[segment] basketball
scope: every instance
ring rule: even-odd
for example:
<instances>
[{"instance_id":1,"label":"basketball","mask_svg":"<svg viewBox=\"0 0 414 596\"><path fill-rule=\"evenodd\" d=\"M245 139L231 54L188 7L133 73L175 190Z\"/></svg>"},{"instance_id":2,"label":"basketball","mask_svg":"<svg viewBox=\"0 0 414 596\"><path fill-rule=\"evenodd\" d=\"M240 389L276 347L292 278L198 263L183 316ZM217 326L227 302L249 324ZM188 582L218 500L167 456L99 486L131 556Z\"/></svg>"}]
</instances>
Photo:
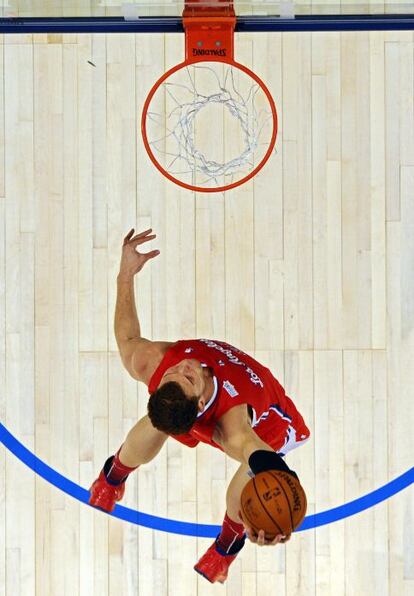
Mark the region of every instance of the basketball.
<instances>
[{"instance_id":1,"label":"basketball","mask_svg":"<svg viewBox=\"0 0 414 596\"><path fill-rule=\"evenodd\" d=\"M260 530L264 530L266 540L273 540L277 534L289 535L300 525L306 514L307 504L306 495L299 481L291 473L275 470L270 470L259 473L249 481L243 490L241 497L241 516L244 522L258 534Z\"/></svg>"}]
</instances>

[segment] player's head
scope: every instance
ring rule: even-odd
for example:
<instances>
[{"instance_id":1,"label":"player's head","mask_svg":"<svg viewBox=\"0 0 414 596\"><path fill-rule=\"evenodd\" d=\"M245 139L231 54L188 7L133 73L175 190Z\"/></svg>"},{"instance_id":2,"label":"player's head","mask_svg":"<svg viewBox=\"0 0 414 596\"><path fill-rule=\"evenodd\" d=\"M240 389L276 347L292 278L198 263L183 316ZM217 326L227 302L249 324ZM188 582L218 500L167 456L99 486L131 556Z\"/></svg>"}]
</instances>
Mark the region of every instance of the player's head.
<instances>
[{"instance_id":1,"label":"player's head","mask_svg":"<svg viewBox=\"0 0 414 596\"><path fill-rule=\"evenodd\" d=\"M150 397L148 404L148 414L154 427L169 434L180 434L188 432L196 421L198 413L203 410L206 402L204 395L206 384L204 371L199 362L193 359L187 359L167 369L161 379L157 389Z\"/></svg>"}]
</instances>

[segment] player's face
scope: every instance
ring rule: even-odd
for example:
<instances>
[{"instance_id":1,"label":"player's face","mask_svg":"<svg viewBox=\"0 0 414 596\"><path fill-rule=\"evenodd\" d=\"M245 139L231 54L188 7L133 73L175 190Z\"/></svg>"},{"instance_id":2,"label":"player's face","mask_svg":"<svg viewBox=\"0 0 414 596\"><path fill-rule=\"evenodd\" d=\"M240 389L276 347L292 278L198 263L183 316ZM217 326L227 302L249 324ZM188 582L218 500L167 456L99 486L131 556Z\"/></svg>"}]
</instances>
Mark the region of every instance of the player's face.
<instances>
[{"instance_id":1,"label":"player's face","mask_svg":"<svg viewBox=\"0 0 414 596\"><path fill-rule=\"evenodd\" d=\"M204 392L206 384L203 369L199 361L192 359L186 359L167 369L164 374L159 384L159 387L165 383L173 381L179 384L187 396L195 396L200 397Z\"/></svg>"}]
</instances>

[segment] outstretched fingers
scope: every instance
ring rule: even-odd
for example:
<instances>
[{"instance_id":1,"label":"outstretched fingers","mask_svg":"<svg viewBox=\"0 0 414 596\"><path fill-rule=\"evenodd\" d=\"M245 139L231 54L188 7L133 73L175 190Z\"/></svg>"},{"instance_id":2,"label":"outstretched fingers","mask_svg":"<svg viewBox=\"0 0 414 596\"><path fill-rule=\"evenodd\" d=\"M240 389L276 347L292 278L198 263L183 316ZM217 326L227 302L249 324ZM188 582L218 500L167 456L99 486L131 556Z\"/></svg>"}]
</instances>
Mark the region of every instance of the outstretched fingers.
<instances>
[{"instance_id":1,"label":"outstretched fingers","mask_svg":"<svg viewBox=\"0 0 414 596\"><path fill-rule=\"evenodd\" d=\"M125 244L130 241L131 238L133 234L134 230L135 229L131 229L130 231L124 239L124 244Z\"/></svg>"},{"instance_id":2,"label":"outstretched fingers","mask_svg":"<svg viewBox=\"0 0 414 596\"><path fill-rule=\"evenodd\" d=\"M139 253L143 256L148 260L155 257L160 254L160 251L158 250L154 250L147 253Z\"/></svg>"},{"instance_id":3,"label":"outstretched fingers","mask_svg":"<svg viewBox=\"0 0 414 596\"><path fill-rule=\"evenodd\" d=\"M153 228L150 228L134 236L134 229L131 229L130 231L124 239L124 245L129 244L134 247L145 242L152 240L156 237L156 234L151 234Z\"/></svg>"}]
</instances>

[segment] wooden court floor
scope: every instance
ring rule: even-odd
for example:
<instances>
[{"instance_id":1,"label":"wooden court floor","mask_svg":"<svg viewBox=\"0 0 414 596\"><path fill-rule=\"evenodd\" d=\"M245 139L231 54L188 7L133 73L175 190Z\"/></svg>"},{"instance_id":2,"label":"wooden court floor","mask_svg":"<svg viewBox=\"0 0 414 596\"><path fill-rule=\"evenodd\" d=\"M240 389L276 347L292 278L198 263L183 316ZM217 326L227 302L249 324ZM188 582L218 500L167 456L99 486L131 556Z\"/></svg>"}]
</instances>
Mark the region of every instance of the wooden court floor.
<instances>
[{"instance_id":1,"label":"wooden court floor","mask_svg":"<svg viewBox=\"0 0 414 596\"><path fill-rule=\"evenodd\" d=\"M165 69L183 59L183 38L178 35L41 35L0 38L0 413L3 424L44 462L84 488L89 488L106 458L118 448L131 426L146 412L147 391L130 378L121 363L112 329L121 241L130 228L155 230L161 255L144 269L136 281L137 307L144 337L167 340L200 337L223 339L247 351L269 367L291 395L312 431L312 440L286 457L299 474L308 495L310 516L372 492L413 466L414 378L414 39L412 31L379 33L239 34L235 56L266 80L280 112L277 151L254 181L225 194L195 195L164 180L147 159L139 134L140 109L151 85ZM260 549L249 543L233 566L225 586L211 585L191 569L212 540L169 534L123 522L86 506L55 488L2 448L0 452L0 596L185 596L219 594L235 596L406 596L414 594L414 495L412 487L350 518L296 534L287 545ZM123 505L166 518L219 525L225 512L225 488L237 464L205 445L191 451L171 440L153 462L129 478Z\"/></svg>"}]
</instances>

